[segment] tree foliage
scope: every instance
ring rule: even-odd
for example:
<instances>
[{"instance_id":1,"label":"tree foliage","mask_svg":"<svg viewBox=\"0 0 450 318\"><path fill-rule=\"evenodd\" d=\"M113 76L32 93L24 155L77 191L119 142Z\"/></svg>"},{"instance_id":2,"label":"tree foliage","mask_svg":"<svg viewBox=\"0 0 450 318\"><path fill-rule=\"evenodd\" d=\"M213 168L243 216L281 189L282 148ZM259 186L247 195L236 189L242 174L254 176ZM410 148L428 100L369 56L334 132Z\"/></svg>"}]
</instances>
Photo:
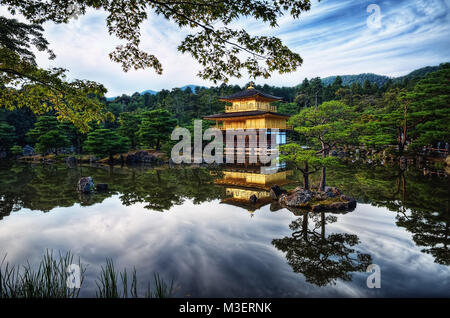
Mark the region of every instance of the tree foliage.
<instances>
[{"instance_id":1,"label":"tree foliage","mask_svg":"<svg viewBox=\"0 0 450 318\"><path fill-rule=\"evenodd\" d=\"M55 113L58 119L71 121L85 133L89 128L88 123L92 121L102 121L111 118L111 114L104 111L104 104L98 99L106 93L106 89L100 84L91 81L83 80L66 81L66 70L62 68L53 68L46 70L38 67L31 48L34 47L41 51L47 51L52 59L55 54L48 48L49 44L42 35L43 29L39 24L29 24L21 23L14 19L0 18L0 30L2 35L0 39L0 106L10 110L25 108L31 109L36 115L42 115L51 111ZM16 2L19 6L22 2Z\"/></svg>"},{"instance_id":2,"label":"tree foliage","mask_svg":"<svg viewBox=\"0 0 450 318\"><path fill-rule=\"evenodd\" d=\"M12 0L1 0L0 3L6 6L11 13L19 13L35 24L41 24L45 22L66 23L76 15L84 15L89 8L102 9L108 13L106 23L109 33L126 42L117 46L110 56L113 61L121 63L123 70L152 68L160 75L164 69L156 55L141 50L141 26L149 17L149 12L162 16L179 27L195 30L194 34L190 34L180 43L178 51L191 54L204 68L197 74L205 79L215 81L227 81L230 76L242 77L242 70L247 71L250 77L269 77L272 72L284 73L294 71L301 65L302 59L299 54L292 52L279 38L271 36L252 36L244 29L233 28L233 24L241 17L249 17L273 27L277 27L280 17L287 14L297 20L301 13L310 10L311 4L310 0L275 0L269 3L257 0L212 1L200 0L185 1L151 0L135 0L131 1L105 0L20 1Z\"/></svg>"},{"instance_id":3,"label":"tree foliage","mask_svg":"<svg viewBox=\"0 0 450 318\"><path fill-rule=\"evenodd\" d=\"M35 147L36 152L41 153L46 153L52 151L57 153L59 148L62 148L70 146L70 142L66 135L67 128L60 124L55 116L39 116L33 128L27 134L30 142L36 143Z\"/></svg>"},{"instance_id":4,"label":"tree foliage","mask_svg":"<svg viewBox=\"0 0 450 318\"><path fill-rule=\"evenodd\" d=\"M167 110L159 109L155 109L157 110L147 111L142 113L141 118L141 123L139 127L138 135L142 145L147 146L153 146L159 150L163 141L169 140L172 131L176 126L177 121L175 120Z\"/></svg>"},{"instance_id":5,"label":"tree foliage","mask_svg":"<svg viewBox=\"0 0 450 318\"><path fill-rule=\"evenodd\" d=\"M109 129L101 128L93 131L88 134L87 139L84 143L84 149L89 153L94 154L105 155L110 157L110 161L112 162L112 156L115 154L127 152L129 148L129 142L128 138L120 136L118 133Z\"/></svg>"}]
</instances>

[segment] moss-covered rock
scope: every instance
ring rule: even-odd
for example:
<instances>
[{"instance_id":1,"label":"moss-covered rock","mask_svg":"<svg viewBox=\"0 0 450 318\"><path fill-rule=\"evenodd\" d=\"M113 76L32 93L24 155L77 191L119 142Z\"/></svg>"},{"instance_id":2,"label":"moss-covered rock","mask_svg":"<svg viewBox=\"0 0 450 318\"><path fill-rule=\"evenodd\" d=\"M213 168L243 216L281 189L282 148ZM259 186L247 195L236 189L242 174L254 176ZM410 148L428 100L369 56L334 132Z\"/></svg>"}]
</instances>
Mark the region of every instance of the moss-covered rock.
<instances>
[{"instance_id":1,"label":"moss-covered rock","mask_svg":"<svg viewBox=\"0 0 450 318\"><path fill-rule=\"evenodd\" d=\"M289 192L284 193L279 197L278 202L282 207L299 208L311 211L336 211L353 210L356 206L356 201L354 198L343 195L341 191L334 187L329 187L325 188L325 191L304 189L299 187Z\"/></svg>"}]
</instances>

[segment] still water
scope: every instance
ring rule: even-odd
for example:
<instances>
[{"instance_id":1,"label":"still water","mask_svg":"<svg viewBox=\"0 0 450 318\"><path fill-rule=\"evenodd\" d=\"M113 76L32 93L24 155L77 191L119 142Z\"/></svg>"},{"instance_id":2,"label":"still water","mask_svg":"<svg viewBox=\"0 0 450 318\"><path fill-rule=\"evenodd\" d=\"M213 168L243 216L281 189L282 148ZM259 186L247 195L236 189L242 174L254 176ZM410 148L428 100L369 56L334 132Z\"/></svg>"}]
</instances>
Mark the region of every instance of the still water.
<instances>
[{"instance_id":1,"label":"still water","mask_svg":"<svg viewBox=\"0 0 450 318\"><path fill-rule=\"evenodd\" d=\"M402 171L397 167L345 167L330 171L327 183L356 198L358 202L356 210L345 213L307 213L280 208L267 198L267 186L259 186L253 181L247 184L242 170L238 179L223 179L226 172L204 168L82 167L69 168L61 165L36 165L4 163L0 167L0 256L15 264L37 263L46 250L70 251L88 266L81 296L95 296L97 274L107 258L112 258L118 269L135 267L140 287L144 288L156 272L167 281L174 280L175 297L437 297L450 297L450 194L448 177L424 176L422 171L411 168ZM81 195L75 191L79 176L92 176L96 183L109 183L108 193ZM381 288L368 289L366 281L370 274L366 270L368 264L377 264L381 270ZM286 187L295 187L300 176L295 172L289 175ZM259 203L251 205L246 197L253 193L257 194Z\"/></svg>"}]
</instances>

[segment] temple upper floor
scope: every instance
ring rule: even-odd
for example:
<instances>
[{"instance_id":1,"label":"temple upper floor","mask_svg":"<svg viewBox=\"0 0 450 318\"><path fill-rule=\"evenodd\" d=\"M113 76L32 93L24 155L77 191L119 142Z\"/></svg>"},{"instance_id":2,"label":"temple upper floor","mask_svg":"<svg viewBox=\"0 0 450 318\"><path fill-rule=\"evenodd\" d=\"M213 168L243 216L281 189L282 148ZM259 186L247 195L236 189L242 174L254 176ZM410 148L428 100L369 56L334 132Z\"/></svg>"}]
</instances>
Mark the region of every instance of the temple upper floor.
<instances>
[{"instance_id":1,"label":"temple upper floor","mask_svg":"<svg viewBox=\"0 0 450 318\"><path fill-rule=\"evenodd\" d=\"M232 112L257 111L264 111L277 112L277 107L269 103L279 101L283 98L264 93L254 88L252 82L249 87L245 90L228 96L221 97L220 100L225 101L232 104L225 107L225 113Z\"/></svg>"},{"instance_id":2,"label":"temple upper floor","mask_svg":"<svg viewBox=\"0 0 450 318\"><path fill-rule=\"evenodd\" d=\"M225 113L232 112L250 111L259 110L266 111L277 112L277 106L271 105L270 106L270 102L264 101L259 101L255 99L251 99L247 100L241 100L233 101L231 105L225 107Z\"/></svg>"}]
</instances>

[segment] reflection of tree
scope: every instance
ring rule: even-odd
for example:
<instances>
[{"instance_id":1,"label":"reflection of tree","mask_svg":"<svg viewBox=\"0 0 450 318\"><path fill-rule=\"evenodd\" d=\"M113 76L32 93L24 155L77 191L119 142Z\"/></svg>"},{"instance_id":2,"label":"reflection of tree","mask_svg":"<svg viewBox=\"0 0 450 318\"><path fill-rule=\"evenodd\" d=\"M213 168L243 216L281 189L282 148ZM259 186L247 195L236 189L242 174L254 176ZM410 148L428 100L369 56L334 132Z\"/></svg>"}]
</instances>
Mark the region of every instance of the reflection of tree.
<instances>
[{"instance_id":1,"label":"reflection of tree","mask_svg":"<svg viewBox=\"0 0 450 318\"><path fill-rule=\"evenodd\" d=\"M324 286L330 284L335 284L337 279L341 279L345 281L350 281L352 277L350 272L364 271L371 262L371 256L367 254L363 254L351 248L359 243L359 238L355 235L343 233L332 233L326 237L325 230L326 224L336 222L337 218L334 216L325 216L324 211L318 216L307 211L302 217L291 223L290 227L293 232L291 236L280 239L273 239L272 244L278 249L286 253L286 257L289 264L295 272L302 273L305 277L307 282L320 286ZM313 218L314 226L309 226L309 218Z\"/></svg>"},{"instance_id":2,"label":"reflection of tree","mask_svg":"<svg viewBox=\"0 0 450 318\"><path fill-rule=\"evenodd\" d=\"M421 251L432 255L437 263L445 265L450 265L450 212L449 214L448 203L446 210L433 213L425 211L415 210L411 211L410 215L399 215L397 218L397 225L404 227L413 234L413 239L418 246L426 247Z\"/></svg>"},{"instance_id":3,"label":"reflection of tree","mask_svg":"<svg viewBox=\"0 0 450 318\"><path fill-rule=\"evenodd\" d=\"M148 170L140 174L136 173L132 173L128 181L124 180L120 184L118 190L121 194L120 197L124 205L129 205L140 202L146 204L146 208L159 211L163 211L169 209L174 205L178 205L183 203L185 199L192 199L195 204L216 199L220 197L223 191L220 187L216 187L213 183L213 178L207 169L201 168L187 168L185 169L160 169Z\"/></svg>"},{"instance_id":4,"label":"reflection of tree","mask_svg":"<svg viewBox=\"0 0 450 318\"><path fill-rule=\"evenodd\" d=\"M94 167L79 166L69 169L62 165L45 165L15 164L9 163L0 165L0 219L14 211L26 208L47 212L56 207L69 207L77 203L86 206L101 202L106 198L118 194L124 205L131 205L135 203L145 203L145 208L161 211L169 209L174 205L183 203L185 199L192 199L195 204L219 198L223 192L222 188L213 185L213 179L208 169L202 168L172 169L154 169L147 167L119 168L106 166ZM108 183L110 191L85 195L81 195L76 192L76 185L80 176L92 176L96 183Z\"/></svg>"},{"instance_id":5,"label":"reflection of tree","mask_svg":"<svg viewBox=\"0 0 450 318\"><path fill-rule=\"evenodd\" d=\"M405 228L412 233L414 242L419 246L424 247L422 251L433 256L436 262L445 265L450 265L450 213L449 209L450 203L450 189L448 180L437 176L425 177L421 171L417 169L402 170L397 167L378 167L371 169L362 167L358 168L336 170L330 178L334 180L334 183L346 193L353 195L360 201L367 202L377 206L382 206L396 213L397 225Z\"/></svg>"}]
</instances>

